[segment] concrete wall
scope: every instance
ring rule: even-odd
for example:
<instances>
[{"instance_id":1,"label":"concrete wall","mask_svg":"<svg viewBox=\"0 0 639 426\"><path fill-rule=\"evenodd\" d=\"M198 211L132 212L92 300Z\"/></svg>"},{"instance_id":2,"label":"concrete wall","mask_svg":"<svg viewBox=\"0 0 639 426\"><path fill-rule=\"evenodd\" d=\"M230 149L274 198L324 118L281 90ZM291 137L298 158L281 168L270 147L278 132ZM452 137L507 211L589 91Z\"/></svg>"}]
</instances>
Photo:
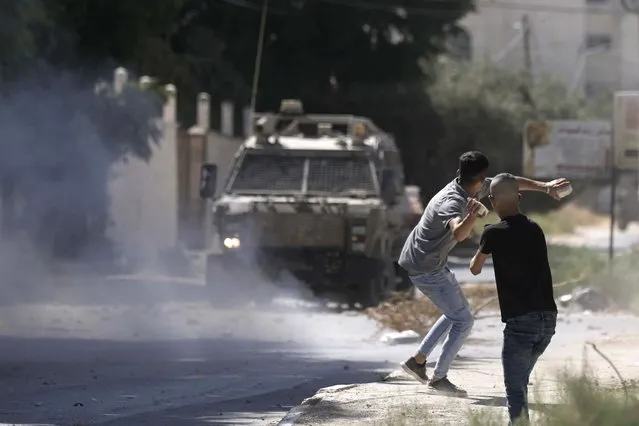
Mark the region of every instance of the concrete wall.
<instances>
[{"instance_id":1,"label":"concrete wall","mask_svg":"<svg viewBox=\"0 0 639 426\"><path fill-rule=\"evenodd\" d=\"M521 20L527 14L530 24L530 50L533 74L549 73L561 79L569 87L573 87L578 93L598 88L627 89L639 89L639 74L635 71L639 65L639 28L637 15L624 13L618 0L595 5L582 0L508 0L495 5L488 2L478 4L476 13L469 14L461 23L471 35L473 59L494 62L508 69L521 70L524 66L524 47ZM586 40L595 35L609 36L612 42L609 48L588 47Z\"/></svg>"},{"instance_id":2,"label":"concrete wall","mask_svg":"<svg viewBox=\"0 0 639 426\"><path fill-rule=\"evenodd\" d=\"M639 15L628 14L622 18L620 27L622 36L620 49L622 61L621 76L621 89L626 90L639 90Z\"/></svg>"},{"instance_id":3,"label":"concrete wall","mask_svg":"<svg viewBox=\"0 0 639 426\"><path fill-rule=\"evenodd\" d=\"M176 140L165 135L153 149L153 156L148 163L136 158L129 158L116 164L112 167L109 185L111 223L107 235L123 249L126 254L138 257L153 257L160 251L176 247L177 240L178 206ZM160 127L164 123L159 122Z\"/></svg>"},{"instance_id":4,"label":"concrete wall","mask_svg":"<svg viewBox=\"0 0 639 426\"><path fill-rule=\"evenodd\" d=\"M461 23L471 35L474 60L493 61L507 69L520 70L524 68L524 47L522 33L522 17L528 15L531 31L530 42L533 74L537 75L542 71L551 72L566 82L570 81L579 57L580 47L584 38L584 13L559 13L543 9L558 5L565 7L583 7L585 0L535 0L534 8L526 7L532 3L528 0L507 0L509 7L492 6L488 3L484 5L478 4L476 13L469 14Z\"/></svg>"},{"instance_id":5,"label":"concrete wall","mask_svg":"<svg viewBox=\"0 0 639 426\"><path fill-rule=\"evenodd\" d=\"M180 129L177 122L176 99L177 95L175 87L168 85L170 96L164 108L164 115L156 121L162 129L162 136L153 149L153 154L148 163L131 157L113 166L109 186L111 223L107 235L130 256L152 263L160 252L181 248L198 250L210 248L213 233L210 207L212 202L199 199L200 167L206 162L217 164L219 168L218 183L218 193L221 191L233 157L243 141L233 127L233 105L223 102L221 134L210 129L210 97L203 92L197 99L197 124L187 130ZM242 137L249 131L249 126L245 123Z\"/></svg>"},{"instance_id":6,"label":"concrete wall","mask_svg":"<svg viewBox=\"0 0 639 426\"><path fill-rule=\"evenodd\" d=\"M240 136L233 127L235 106L227 102L222 103L221 114L221 131L217 132L210 129L210 97L206 94L199 94L197 106L197 123L181 136L179 148L179 160L180 188L181 211L180 218L180 242L190 249L209 250L214 242L214 230L212 224L212 201L199 199L200 169L203 163L212 163L218 165L217 194L221 193L227 176L230 170L232 159L243 142L243 138L250 133L249 124L250 116L244 111L244 124Z\"/></svg>"},{"instance_id":7,"label":"concrete wall","mask_svg":"<svg viewBox=\"0 0 639 426\"><path fill-rule=\"evenodd\" d=\"M207 162L218 164L218 171L217 194L221 193L226 182L226 178L230 172L231 168L231 164L235 154L237 152L243 141L243 139L233 138L217 133L211 132L208 136L208 153Z\"/></svg>"},{"instance_id":8,"label":"concrete wall","mask_svg":"<svg viewBox=\"0 0 639 426\"><path fill-rule=\"evenodd\" d=\"M152 144L152 156L148 162L132 157L128 157L112 166L108 189L110 198L110 224L106 235L123 250L124 255L152 262L160 252L175 248L178 241L178 179L176 101L177 94L173 85L168 85L167 90L169 97L164 107L164 115L156 120L162 135L157 142ZM116 86L118 77L116 74Z\"/></svg>"}]
</instances>

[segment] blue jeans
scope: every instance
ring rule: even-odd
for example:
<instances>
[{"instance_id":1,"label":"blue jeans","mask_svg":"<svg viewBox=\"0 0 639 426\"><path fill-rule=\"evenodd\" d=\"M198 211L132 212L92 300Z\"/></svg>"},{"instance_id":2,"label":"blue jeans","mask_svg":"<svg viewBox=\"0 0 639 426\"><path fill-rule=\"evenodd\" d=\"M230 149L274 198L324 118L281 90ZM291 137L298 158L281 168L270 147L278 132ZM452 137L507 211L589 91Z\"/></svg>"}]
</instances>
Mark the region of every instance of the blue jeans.
<instances>
[{"instance_id":1,"label":"blue jeans","mask_svg":"<svg viewBox=\"0 0 639 426\"><path fill-rule=\"evenodd\" d=\"M558 315L554 312L532 312L507 320L504 330L504 339L502 353L502 358L508 410L511 423L518 419L528 420L528 386L531 373L538 359L548 346L555 332Z\"/></svg>"},{"instance_id":2,"label":"blue jeans","mask_svg":"<svg viewBox=\"0 0 639 426\"><path fill-rule=\"evenodd\" d=\"M448 267L433 272L409 277L414 285L432 301L443 313L427 334L420 345L419 352L428 357L436 345L446 336L441 352L432 377L437 379L445 377L452 363L471 331L474 321L470 306L455 277Z\"/></svg>"}]
</instances>

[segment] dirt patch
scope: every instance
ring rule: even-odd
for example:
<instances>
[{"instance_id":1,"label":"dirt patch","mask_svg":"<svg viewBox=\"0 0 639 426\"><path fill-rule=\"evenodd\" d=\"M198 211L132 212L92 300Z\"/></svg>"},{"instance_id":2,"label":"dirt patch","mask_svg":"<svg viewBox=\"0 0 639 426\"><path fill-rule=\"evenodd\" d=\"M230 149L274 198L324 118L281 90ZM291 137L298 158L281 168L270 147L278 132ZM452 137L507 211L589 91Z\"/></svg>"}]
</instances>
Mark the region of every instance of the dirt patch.
<instances>
[{"instance_id":1,"label":"dirt patch","mask_svg":"<svg viewBox=\"0 0 639 426\"><path fill-rule=\"evenodd\" d=\"M404 295L396 295L386 302L374 308L368 308L365 312L369 317L377 321L383 327L398 331L412 330L420 334L427 332L434 322L441 314L439 310L429 299L418 292L418 295L413 299L408 298ZM496 297L496 286L489 284L469 284L461 286L474 311L477 307L487 304L485 303ZM497 306L496 301L493 307Z\"/></svg>"}]
</instances>

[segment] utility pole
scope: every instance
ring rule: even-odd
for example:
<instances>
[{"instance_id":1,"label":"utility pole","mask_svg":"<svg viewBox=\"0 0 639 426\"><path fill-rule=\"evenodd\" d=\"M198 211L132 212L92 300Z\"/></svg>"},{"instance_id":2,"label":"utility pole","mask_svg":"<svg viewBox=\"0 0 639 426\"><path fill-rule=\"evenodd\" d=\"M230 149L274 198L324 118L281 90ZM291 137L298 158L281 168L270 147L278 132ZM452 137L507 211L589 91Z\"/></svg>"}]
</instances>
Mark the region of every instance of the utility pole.
<instances>
[{"instance_id":1,"label":"utility pole","mask_svg":"<svg viewBox=\"0 0 639 426\"><path fill-rule=\"evenodd\" d=\"M531 35L530 22L528 14L523 14L521 20L523 38L524 60L524 68L530 87L533 81L532 67L531 46L530 37Z\"/></svg>"},{"instance_id":2,"label":"utility pole","mask_svg":"<svg viewBox=\"0 0 639 426\"><path fill-rule=\"evenodd\" d=\"M256 55L255 62L254 75L252 87L251 102L250 108L251 114L251 121L255 111L261 66L264 44L265 32L268 10L269 0L264 0L262 10Z\"/></svg>"}]
</instances>

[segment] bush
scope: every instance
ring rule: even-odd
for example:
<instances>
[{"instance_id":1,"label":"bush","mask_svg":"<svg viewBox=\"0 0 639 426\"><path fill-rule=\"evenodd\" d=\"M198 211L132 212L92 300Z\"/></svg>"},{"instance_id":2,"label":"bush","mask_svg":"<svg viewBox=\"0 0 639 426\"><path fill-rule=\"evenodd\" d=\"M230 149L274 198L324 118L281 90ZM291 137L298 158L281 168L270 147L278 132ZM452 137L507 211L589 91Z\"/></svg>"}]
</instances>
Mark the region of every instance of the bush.
<instances>
[{"instance_id":1,"label":"bush","mask_svg":"<svg viewBox=\"0 0 639 426\"><path fill-rule=\"evenodd\" d=\"M559 396L550 404L537 405L530 413L532 424L542 426L637 426L637 413L639 413L639 399L631 394L626 398L620 390L601 387L591 374L576 375L565 372L560 377L560 389ZM441 423L434 419L428 406L406 406L392 412L384 419L383 426L404 426L411 425L434 426ZM489 409L471 410L468 416L468 421L463 423L472 426L504 426L507 415L504 407L498 411L493 407ZM523 421L515 424L524 425ZM536 399L541 400L538 395Z\"/></svg>"},{"instance_id":2,"label":"bush","mask_svg":"<svg viewBox=\"0 0 639 426\"><path fill-rule=\"evenodd\" d=\"M589 284L599 289L616 303L617 307L623 309L629 309L639 313L639 288L636 286L639 281L639 270L636 269L639 262L639 249L635 249L615 257L613 263L612 275L608 273L608 267L604 268L600 266L599 273L595 275ZM602 265L601 260L598 265Z\"/></svg>"},{"instance_id":3,"label":"bush","mask_svg":"<svg viewBox=\"0 0 639 426\"><path fill-rule=\"evenodd\" d=\"M549 246L549 258L555 284L570 283L555 290L555 296L568 293L577 286L587 286L598 290L613 302L616 308L639 311L639 291L636 284L639 280L639 272L636 267L639 260L639 250L634 249L614 257L612 272L609 268L608 253L600 250L562 246Z\"/></svg>"},{"instance_id":4,"label":"bush","mask_svg":"<svg viewBox=\"0 0 639 426\"><path fill-rule=\"evenodd\" d=\"M639 399L631 395L627 397L617 389L609 389L599 386L596 379L589 374L575 375L564 373L561 377L561 390L559 399L552 404L544 405L539 413L531 412L531 420L535 419L534 424L541 426L586 426L590 425L623 426L632 426L637 425L637 413L639 413ZM502 418L495 413L484 410L483 411L471 412L469 422L470 426L490 426L503 424Z\"/></svg>"}]
</instances>

